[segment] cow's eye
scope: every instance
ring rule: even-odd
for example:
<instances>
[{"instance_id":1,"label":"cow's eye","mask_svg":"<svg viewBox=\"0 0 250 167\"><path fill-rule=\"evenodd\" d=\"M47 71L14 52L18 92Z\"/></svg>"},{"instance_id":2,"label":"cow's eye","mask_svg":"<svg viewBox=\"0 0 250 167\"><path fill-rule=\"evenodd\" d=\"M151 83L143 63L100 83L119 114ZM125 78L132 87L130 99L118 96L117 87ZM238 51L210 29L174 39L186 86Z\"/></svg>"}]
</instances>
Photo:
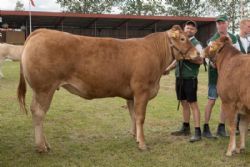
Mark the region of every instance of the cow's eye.
<instances>
[{"instance_id":1,"label":"cow's eye","mask_svg":"<svg viewBox=\"0 0 250 167\"><path fill-rule=\"evenodd\" d=\"M179 39L183 42L184 40L185 42L185 38L182 37L182 38Z\"/></svg>"}]
</instances>

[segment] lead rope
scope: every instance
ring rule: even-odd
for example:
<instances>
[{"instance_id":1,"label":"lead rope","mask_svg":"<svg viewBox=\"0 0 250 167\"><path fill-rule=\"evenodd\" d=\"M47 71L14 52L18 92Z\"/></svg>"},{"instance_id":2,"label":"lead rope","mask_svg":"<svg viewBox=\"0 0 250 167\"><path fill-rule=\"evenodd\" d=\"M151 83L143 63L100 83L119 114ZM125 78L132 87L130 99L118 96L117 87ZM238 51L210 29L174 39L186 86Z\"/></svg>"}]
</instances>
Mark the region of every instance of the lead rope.
<instances>
[{"instance_id":1,"label":"lead rope","mask_svg":"<svg viewBox=\"0 0 250 167\"><path fill-rule=\"evenodd\" d=\"M179 61L178 60L179 68L179 85L176 86L179 88L179 92L177 92L180 98L181 98L182 91L180 90L182 90L183 80L182 72L183 68L183 60ZM181 100L178 100L177 109L178 112L179 110ZM176 81L177 83L177 80Z\"/></svg>"}]
</instances>

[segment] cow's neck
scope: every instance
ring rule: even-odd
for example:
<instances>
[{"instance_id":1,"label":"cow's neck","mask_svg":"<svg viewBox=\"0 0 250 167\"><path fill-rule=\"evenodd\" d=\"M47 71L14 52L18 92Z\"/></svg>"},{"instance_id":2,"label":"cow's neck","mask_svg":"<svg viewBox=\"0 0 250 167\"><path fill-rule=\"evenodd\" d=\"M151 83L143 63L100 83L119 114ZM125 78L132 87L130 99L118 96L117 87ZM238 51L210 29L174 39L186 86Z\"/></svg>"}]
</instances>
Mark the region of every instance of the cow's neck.
<instances>
[{"instance_id":1,"label":"cow's neck","mask_svg":"<svg viewBox=\"0 0 250 167\"><path fill-rule=\"evenodd\" d=\"M172 48L171 50L170 41L167 31L165 34L164 32L165 38L165 42L166 40L165 47L165 60L166 58L165 63L166 61L166 67L168 67L175 59L173 53L174 55Z\"/></svg>"},{"instance_id":2,"label":"cow's neck","mask_svg":"<svg viewBox=\"0 0 250 167\"><path fill-rule=\"evenodd\" d=\"M153 48L157 54L157 55L161 61L160 66L160 68L162 72L170 65L173 60L173 56L172 58L171 53L172 55L169 43L169 38L168 40L167 33L165 32L157 32L159 33L154 33L151 35L147 37L152 39L152 44Z\"/></svg>"},{"instance_id":3,"label":"cow's neck","mask_svg":"<svg viewBox=\"0 0 250 167\"><path fill-rule=\"evenodd\" d=\"M170 40L168 36L167 32L162 32L162 41L161 43L162 47L161 45L162 51L161 50L162 60L162 64L163 62L162 68L163 66L162 70L164 71L175 59L174 59L170 44Z\"/></svg>"},{"instance_id":4,"label":"cow's neck","mask_svg":"<svg viewBox=\"0 0 250 167\"><path fill-rule=\"evenodd\" d=\"M240 55L241 52L238 50L233 46L229 44L225 44L225 46L223 48L217 56L216 65L219 72L223 66L223 64L227 64L227 61L228 63L231 59L232 58L236 56Z\"/></svg>"}]
</instances>

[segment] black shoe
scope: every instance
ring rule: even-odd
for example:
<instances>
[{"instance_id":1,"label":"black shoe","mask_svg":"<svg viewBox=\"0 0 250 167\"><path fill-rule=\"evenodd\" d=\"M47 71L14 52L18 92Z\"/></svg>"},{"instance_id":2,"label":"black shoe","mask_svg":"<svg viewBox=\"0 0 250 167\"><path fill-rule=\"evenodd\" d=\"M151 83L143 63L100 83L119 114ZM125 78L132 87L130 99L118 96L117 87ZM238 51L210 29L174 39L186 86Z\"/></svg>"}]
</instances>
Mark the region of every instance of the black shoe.
<instances>
[{"instance_id":1,"label":"black shoe","mask_svg":"<svg viewBox=\"0 0 250 167\"><path fill-rule=\"evenodd\" d=\"M183 124L180 130L175 131L171 133L171 135L178 136L187 136L191 134L190 129L189 123L183 123Z\"/></svg>"},{"instance_id":2,"label":"black shoe","mask_svg":"<svg viewBox=\"0 0 250 167\"><path fill-rule=\"evenodd\" d=\"M228 136L225 129L225 124L220 123L218 126L216 135L220 137L228 137Z\"/></svg>"},{"instance_id":3,"label":"black shoe","mask_svg":"<svg viewBox=\"0 0 250 167\"><path fill-rule=\"evenodd\" d=\"M216 139L217 137L212 135L210 131L209 125L208 124L204 124L202 136L207 138L210 139Z\"/></svg>"},{"instance_id":4,"label":"black shoe","mask_svg":"<svg viewBox=\"0 0 250 167\"><path fill-rule=\"evenodd\" d=\"M195 128L195 135L191 137L189 141L192 142L196 142L201 140L202 139L201 136L201 131L199 127L197 128Z\"/></svg>"}]
</instances>

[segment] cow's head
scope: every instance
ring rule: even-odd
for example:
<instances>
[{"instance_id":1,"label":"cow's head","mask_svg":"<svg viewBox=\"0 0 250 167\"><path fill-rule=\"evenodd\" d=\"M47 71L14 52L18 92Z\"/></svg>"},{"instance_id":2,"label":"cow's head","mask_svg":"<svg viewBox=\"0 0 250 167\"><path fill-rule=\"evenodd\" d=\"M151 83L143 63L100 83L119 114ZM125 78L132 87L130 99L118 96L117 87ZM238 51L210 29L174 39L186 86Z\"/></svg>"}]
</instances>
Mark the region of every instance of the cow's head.
<instances>
[{"instance_id":1,"label":"cow's head","mask_svg":"<svg viewBox=\"0 0 250 167\"><path fill-rule=\"evenodd\" d=\"M167 31L167 32L169 39L171 51L171 53L177 60L184 59L193 59L200 55L199 54L195 47L193 46L188 37L179 25L174 25L171 29Z\"/></svg>"},{"instance_id":2,"label":"cow's head","mask_svg":"<svg viewBox=\"0 0 250 167\"><path fill-rule=\"evenodd\" d=\"M203 56L204 57L211 59L214 63L216 62L216 58L218 54L222 50L226 43L227 44L232 44L231 39L229 37L223 36L221 37L215 41L211 42L211 44L204 49Z\"/></svg>"}]
</instances>

